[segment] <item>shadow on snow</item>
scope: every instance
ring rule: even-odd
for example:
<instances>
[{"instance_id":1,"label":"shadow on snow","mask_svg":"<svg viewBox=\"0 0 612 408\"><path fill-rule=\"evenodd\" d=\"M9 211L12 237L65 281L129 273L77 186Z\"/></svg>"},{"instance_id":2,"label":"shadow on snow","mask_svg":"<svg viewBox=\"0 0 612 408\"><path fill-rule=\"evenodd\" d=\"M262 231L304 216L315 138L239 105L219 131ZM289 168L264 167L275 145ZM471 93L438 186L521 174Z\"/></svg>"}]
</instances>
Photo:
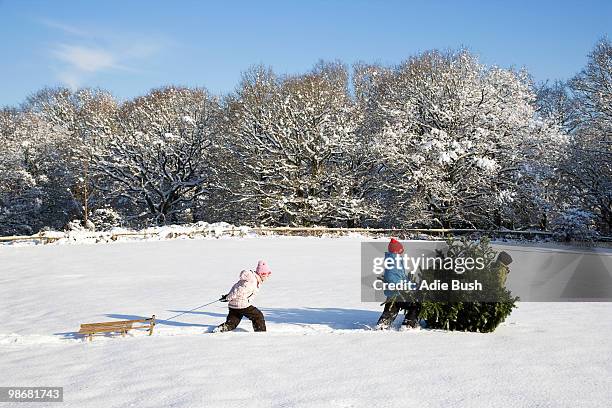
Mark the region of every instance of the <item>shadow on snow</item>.
<instances>
[{"instance_id":1,"label":"shadow on snow","mask_svg":"<svg viewBox=\"0 0 612 408\"><path fill-rule=\"evenodd\" d=\"M266 322L270 323L302 326L313 325L326 326L333 330L361 329L375 324L381 312L369 310L334 308L310 308L259 308L264 314ZM197 327L212 331L216 325L194 323L160 319L156 319L156 325L179 327ZM201 311L167 310L168 312L214 317L219 319L219 325L224 321L226 314ZM151 316L145 316L125 314L106 314L105 316L113 319L124 320L133 320L147 318ZM66 339L74 339L83 337L76 332L53 333ZM249 320L244 318L242 324L250 324ZM235 331L244 331L238 327Z\"/></svg>"}]
</instances>

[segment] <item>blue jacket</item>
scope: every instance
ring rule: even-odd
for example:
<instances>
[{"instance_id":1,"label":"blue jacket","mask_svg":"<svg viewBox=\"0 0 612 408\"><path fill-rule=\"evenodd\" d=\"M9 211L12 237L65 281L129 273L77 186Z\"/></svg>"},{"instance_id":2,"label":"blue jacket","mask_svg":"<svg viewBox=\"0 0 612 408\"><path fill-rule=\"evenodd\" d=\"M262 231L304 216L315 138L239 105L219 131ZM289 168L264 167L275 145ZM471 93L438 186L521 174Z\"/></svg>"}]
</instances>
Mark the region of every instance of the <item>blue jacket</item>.
<instances>
[{"instance_id":1,"label":"blue jacket","mask_svg":"<svg viewBox=\"0 0 612 408\"><path fill-rule=\"evenodd\" d=\"M383 275L383 282L388 283L399 283L402 281L408 282L410 279L406 274L402 262L398 268L396 257L402 256L389 252L385 252L385 267ZM402 295L402 291L396 290L384 290L384 293L387 298L399 296L401 299ZM386 267L386 263L389 258L394 260L393 265L389 268Z\"/></svg>"}]
</instances>

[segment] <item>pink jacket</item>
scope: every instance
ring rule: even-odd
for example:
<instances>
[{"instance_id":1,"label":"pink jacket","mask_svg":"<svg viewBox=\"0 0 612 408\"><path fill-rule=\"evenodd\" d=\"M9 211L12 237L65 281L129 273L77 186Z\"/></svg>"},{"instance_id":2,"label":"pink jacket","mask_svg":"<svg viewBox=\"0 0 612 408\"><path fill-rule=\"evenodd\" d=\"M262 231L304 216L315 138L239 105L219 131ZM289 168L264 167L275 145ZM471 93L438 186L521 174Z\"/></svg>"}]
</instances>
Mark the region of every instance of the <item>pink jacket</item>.
<instances>
[{"instance_id":1,"label":"pink jacket","mask_svg":"<svg viewBox=\"0 0 612 408\"><path fill-rule=\"evenodd\" d=\"M260 282L259 278L255 272L250 270L243 270L240 274L238 282L234 284L227 296L229 303L228 307L235 309L240 309L248 307L251 301L258 290Z\"/></svg>"}]
</instances>

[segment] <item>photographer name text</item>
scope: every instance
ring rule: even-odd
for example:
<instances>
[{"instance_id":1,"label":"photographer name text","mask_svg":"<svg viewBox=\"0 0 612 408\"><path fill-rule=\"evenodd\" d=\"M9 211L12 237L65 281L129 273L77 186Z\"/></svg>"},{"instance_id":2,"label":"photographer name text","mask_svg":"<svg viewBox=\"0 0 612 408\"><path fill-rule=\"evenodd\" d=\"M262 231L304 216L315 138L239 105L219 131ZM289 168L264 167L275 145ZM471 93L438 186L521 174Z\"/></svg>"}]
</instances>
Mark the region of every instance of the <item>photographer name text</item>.
<instances>
[{"instance_id":1,"label":"photographer name text","mask_svg":"<svg viewBox=\"0 0 612 408\"><path fill-rule=\"evenodd\" d=\"M414 291L418 290L439 291L446 291L450 290L455 291L482 291L483 285L477 280L470 282L466 282L458 280L451 280L450 286L448 282L443 282L439 280L435 280L430 282L423 280L419 283L405 280L395 283L387 283L380 280L374 280L373 285L374 289L378 291L386 290L395 291Z\"/></svg>"}]
</instances>

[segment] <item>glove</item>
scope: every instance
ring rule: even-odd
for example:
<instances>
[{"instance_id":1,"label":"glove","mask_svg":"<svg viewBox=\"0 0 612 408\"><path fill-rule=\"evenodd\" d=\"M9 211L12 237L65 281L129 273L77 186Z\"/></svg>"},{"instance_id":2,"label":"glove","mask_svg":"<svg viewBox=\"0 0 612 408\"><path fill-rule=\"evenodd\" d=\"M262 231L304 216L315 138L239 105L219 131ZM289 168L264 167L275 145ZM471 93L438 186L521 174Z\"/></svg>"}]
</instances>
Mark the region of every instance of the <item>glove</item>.
<instances>
[{"instance_id":1,"label":"glove","mask_svg":"<svg viewBox=\"0 0 612 408\"><path fill-rule=\"evenodd\" d=\"M222 302L229 302L229 300L227 298L228 294L224 294L223 296L222 294L219 300Z\"/></svg>"}]
</instances>

